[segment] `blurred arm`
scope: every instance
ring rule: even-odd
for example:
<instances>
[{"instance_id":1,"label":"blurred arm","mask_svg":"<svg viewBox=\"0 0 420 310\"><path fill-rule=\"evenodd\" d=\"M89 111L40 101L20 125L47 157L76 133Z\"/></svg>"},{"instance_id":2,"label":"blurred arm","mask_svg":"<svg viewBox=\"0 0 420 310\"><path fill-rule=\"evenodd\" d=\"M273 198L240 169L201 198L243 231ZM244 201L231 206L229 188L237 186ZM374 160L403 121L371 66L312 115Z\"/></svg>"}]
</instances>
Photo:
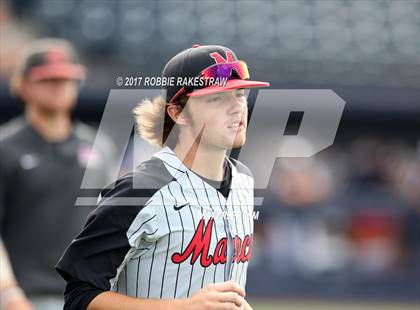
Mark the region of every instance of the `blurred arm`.
<instances>
[{"instance_id":1,"label":"blurred arm","mask_svg":"<svg viewBox=\"0 0 420 310\"><path fill-rule=\"evenodd\" d=\"M0 239L0 309L10 310L14 309L29 310L33 308L29 301L26 297L22 290L18 285L14 275L12 269L8 255L5 247L1 238Z\"/></svg>"},{"instance_id":2,"label":"blurred arm","mask_svg":"<svg viewBox=\"0 0 420 310\"><path fill-rule=\"evenodd\" d=\"M10 259L2 239L0 235L0 309L9 310L19 309L24 310L30 310L34 308L26 297L23 291L19 286L14 275ZM6 186L6 180L10 180L10 163L5 162L7 157L2 151L0 154L0 233L2 230L2 225L4 221L4 214L6 207L6 195L7 191Z\"/></svg>"}]
</instances>

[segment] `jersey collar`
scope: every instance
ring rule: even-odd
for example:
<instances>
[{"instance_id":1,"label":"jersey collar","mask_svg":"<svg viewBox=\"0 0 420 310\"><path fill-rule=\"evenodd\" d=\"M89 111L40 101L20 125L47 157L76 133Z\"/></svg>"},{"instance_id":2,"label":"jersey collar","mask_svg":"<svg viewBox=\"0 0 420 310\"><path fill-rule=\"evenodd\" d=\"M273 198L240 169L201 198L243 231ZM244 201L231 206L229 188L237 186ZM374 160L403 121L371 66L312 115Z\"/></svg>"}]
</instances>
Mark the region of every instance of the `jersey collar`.
<instances>
[{"instance_id":1,"label":"jersey collar","mask_svg":"<svg viewBox=\"0 0 420 310\"><path fill-rule=\"evenodd\" d=\"M166 146L152 156L162 160L165 165L167 169L176 180L183 174L187 171L192 174L197 175L183 164L183 163L174 152L170 147ZM226 156L227 161L231 168L232 178L237 173L235 165L233 165L231 160Z\"/></svg>"}]
</instances>

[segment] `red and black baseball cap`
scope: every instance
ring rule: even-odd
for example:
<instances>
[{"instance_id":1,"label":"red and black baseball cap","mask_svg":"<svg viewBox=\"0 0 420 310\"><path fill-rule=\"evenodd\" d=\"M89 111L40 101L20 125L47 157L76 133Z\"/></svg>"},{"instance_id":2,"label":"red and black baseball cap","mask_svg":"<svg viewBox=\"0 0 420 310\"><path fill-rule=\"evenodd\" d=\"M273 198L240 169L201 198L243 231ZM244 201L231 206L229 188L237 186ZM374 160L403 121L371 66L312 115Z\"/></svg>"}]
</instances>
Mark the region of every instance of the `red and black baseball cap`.
<instances>
[{"instance_id":1,"label":"red and black baseball cap","mask_svg":"<svg viewBox=\"0 0 420 310\"><path fill-rule=\"evenodd\" d=\"M25 58L21 71L24 77L34 81L49 79L66 79L83 80L86 74L86 70L84 66L80 64L79 60L72 46L66 41L58 39L52 40L45 39L35 42Z\"/></svg>"},{"instance_id":2,"label":"red and black baseball cap","mask_svg":"<svg viewBox=\"0 0 420 310\"><path fill-rule=\"evenodd\" d=\"M182 94L189 96L199 96L241 88L247 88L266 87L271 85L267 82L249 80L249 73L246 63L238 59L234 52L228 48L217 45L200 45L196 44L191 47L179 53L169 60L165 66L162 75L165 78L173 77L176 79L180 78L185 79L197 77L217 77L226 78L227 80L223 85L187 86L183 86L177 83L164 88L164 97L168 103L173 102Z\"/></svg>"}]
</instances>

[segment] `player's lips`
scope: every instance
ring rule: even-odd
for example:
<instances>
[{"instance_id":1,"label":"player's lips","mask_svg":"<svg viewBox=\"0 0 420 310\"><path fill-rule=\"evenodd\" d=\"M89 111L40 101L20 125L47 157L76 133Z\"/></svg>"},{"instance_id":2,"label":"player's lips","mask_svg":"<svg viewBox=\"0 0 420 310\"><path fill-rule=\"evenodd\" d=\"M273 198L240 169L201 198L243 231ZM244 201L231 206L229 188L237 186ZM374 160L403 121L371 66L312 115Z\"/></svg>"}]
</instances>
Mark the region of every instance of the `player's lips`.
<instances>
[{"instance_id":1,"label":"player's lips","mask_svg":"<svg viewBox=\"0 0 420 310\"><path fill-rule=\"evenodd\" d=\"M228 127L230 129L236 130L235 131L244 129L245 126L243 121L241 120L236 120L229 124Z\"/></svg>"}]
</instances>

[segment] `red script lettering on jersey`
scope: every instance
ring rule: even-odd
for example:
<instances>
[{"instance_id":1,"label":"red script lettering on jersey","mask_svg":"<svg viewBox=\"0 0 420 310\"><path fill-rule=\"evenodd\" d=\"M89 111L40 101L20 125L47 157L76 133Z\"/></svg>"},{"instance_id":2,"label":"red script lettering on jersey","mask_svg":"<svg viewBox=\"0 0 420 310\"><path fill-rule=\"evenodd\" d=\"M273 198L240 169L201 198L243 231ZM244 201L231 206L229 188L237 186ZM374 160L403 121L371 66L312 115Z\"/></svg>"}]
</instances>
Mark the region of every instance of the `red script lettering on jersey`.
<instances>
[{"instance_id":1,"label":"red script lettering on jersey","mask_svg":"<svg viewBox=\"0 0 420 310\"><path fill-rule=\"evenodd\" d=\"M215 248L213 255L209 255L209 251L211 240L214 221L214 218L210 218L206 226L205 225L205 220L201 218L193 237L188 245L182 253L174 253L171 258L173 263L179 264L187 260L191 255L191 265L195 264L195 263L200 256L200 264L204 267L208 267L213 263L214 265L219 264L225 264L227 259L227 239L224 237L219 240ZM242 263L249 261L252 251L252 235L246 235L243 240L237 235L233 240L233 247L234 253L231 262Z\"/></svg>"}]
</instances>

